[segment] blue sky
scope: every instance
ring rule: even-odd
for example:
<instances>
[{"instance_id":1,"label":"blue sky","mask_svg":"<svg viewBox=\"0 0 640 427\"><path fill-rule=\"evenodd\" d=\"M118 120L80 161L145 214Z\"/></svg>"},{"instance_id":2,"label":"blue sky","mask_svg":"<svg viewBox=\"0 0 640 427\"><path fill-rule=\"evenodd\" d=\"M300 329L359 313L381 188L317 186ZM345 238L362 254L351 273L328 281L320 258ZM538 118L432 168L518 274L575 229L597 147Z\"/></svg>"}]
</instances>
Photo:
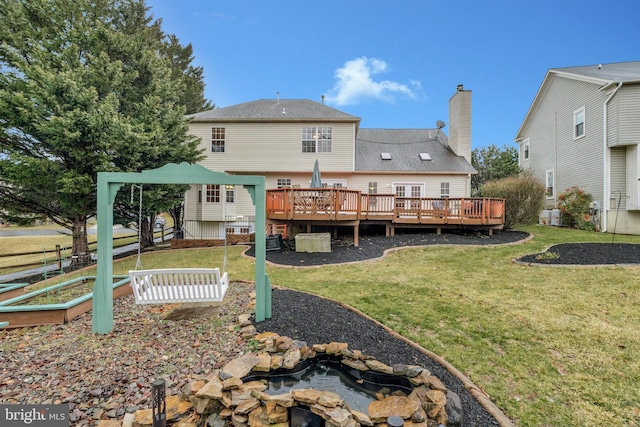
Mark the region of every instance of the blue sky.
<instances>
[{"instance_id":1,"label":"blue sky","mask_svg":"<svg viewBox=\"0 0 640 427\"><path fill-rule=\"evenodd\" d=\"M437 120L448 122L448 102L459 83L473 92L472 147L513 145L513 139L548 69L564 67L640 60L640 2L635 0L254 0L146 0L155 19L162 18L164 32L176 34L182 44L192 43L196 65L204 67L206 87L205 96L219 108L260 99L275 99L279 91L281 99L311 99L320 102L323 94L327 105L361 118L361 128L434 128Z\"/></svg>"}]
</instances>

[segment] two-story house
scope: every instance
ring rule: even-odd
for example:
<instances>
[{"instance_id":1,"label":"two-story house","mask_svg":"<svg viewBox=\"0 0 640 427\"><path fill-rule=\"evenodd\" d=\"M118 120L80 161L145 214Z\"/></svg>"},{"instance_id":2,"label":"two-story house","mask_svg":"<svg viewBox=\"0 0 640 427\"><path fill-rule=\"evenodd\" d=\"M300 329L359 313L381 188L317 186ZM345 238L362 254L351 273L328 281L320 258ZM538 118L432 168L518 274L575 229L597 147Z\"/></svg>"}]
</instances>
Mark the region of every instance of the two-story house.
<instances>
[{"instance_id":1,"label":"two-story house","mask_svg":"<svg viewBox=\"0 0 640 427\"><path fill-rule=\"evenodd\" d=\"M601 230L605 231L632 234L640 234L640 106L640 61L549 69L518 131L515 139L520 148L519 154L521 168L532 170L547 185L546 207L551 208L557 206L558 195L567 189L576 186L592 195L596 217Z\"/></svg>"},{"instance_id":2,"label":"two-story house","mask_svg":"<svg viewBox=\"0 0 640 427\"><path fill-rule=\"evenodd\" d=\"M349 190L373 196L366 203L358 199L353 203L375 205L374 195L393 195L403 198L468 198L470 194L470 175L476 172L471 165L471 92L460 85L450 100L449 137L444 133L445 122L437 121L435 127L423 129L361 129L359 118L314 101L279 99L259 100L190 115L189 133L199 137L206 157L199 163L209 169L230 174L266 176L266 189L309 189L314 166L318 161L323 188L344 189L343 198L350 195ZM254 232L252 220L255 213L249 194L240 188L207 185L192 187L185 196L185 238L214 238L229 233ZM358 227L360 223L352 218L337 224ZM316 225L327 225L326 221L315 221Z\"/></svg>"}]
</instances>

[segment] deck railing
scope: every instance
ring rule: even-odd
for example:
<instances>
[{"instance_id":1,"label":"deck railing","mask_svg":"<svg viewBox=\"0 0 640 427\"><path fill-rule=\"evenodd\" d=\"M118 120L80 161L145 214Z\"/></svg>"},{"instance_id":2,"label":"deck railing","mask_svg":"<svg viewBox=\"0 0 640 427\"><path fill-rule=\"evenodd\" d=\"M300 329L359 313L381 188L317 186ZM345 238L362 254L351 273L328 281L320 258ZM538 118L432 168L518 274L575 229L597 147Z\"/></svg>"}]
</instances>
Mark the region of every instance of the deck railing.
<instances>
[{"instance_id":1,"label":"deck railing","mask_svg":"<svg viewBox=\"0 0 640 427\"><path fill-rule=\"evenodd\" d=\"M394 194L364 194L358 191L342 189L308 189L284 188L280 189L267 190L266 214L268 219L279 220L312 220L335 221L366 220L386 220L396 223L482 225L504 225L505 199L489 198L429 198L399 197Z\"/></svg>"}]
</instances>

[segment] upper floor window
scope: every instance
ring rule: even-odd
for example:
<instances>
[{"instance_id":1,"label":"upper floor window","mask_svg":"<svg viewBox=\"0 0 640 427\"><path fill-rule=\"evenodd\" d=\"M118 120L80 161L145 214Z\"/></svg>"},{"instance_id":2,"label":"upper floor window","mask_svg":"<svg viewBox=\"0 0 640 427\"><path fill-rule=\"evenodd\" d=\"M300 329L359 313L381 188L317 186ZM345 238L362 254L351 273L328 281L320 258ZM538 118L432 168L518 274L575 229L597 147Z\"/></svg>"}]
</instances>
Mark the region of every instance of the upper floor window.
<instances>
[{"instance_id":1,"label":"upper floor window","mask_svg":"<svg viewBox=\"0 0 640 427\"><path fill-rule=\"evenodd\" d=\"M441 182L440 197L449 197L450 195L450 183L448 182Z\"/></svg>"},{"instance_id":2,"label":"upper floor window","mask_svg":"<svg viewBox=\"0 0 640 427\"><path fill-rule=\"evenodd\" d=\"M225 201L228 203L235 203L235 186L233 185L226 185L225 190Z\"/></svg>"},{"instance_id":3,"label":"upper floor window","mask_svg":"<svg viewBox=\"0 0 640 427\"><path fill-rule=\"evenodd\" d=\"M324 152L329 154L332 150L332 127L302 127L302 153L319 153Z\"/></svg>"},{"instance_id":4,"label":"upper floor window","mask_svg":"<svg viewBox=\"0 0 640 427\"><path fill-rule=\"evenodd\" d=\"M225 128L212 128L211 143L211 152L215 153L216 152L225 152Z\"/></svg>"},{"instance_id":5,"label":"upper floor window","mask_svg":"<svg viewBox=\"0 0 640 427\"><path fill-rule=\"evenodd\" d=\"M287 178L280 178L278 179L277 180L277 188L290 188L291 186L291 179Z\"/></svg>"},{"instance_id":6,"label":"upper floor window","mask_svg":"<svg viewBox=\"0 0 640 427\"><path fill-rule=\"evenodd\" d=\"M219 203L220 201L220 185L212 185L210 184L206 186L206 191L205 202L208 203Z\"/></svg>"},{"instance_id":7,"label":"upper floor window","mask_svg":"<svg viewBox=\"0 0 640 427\"><path fill-rule=\"evenodd\" d=\"M582 138L585 134L585 107L582 107L574 112L574 139Z\"/></svg>"},{"instance_id":8,"label":"upper floor window","mask_svg":"<svg viewBox=\"0 0 640 427\"><path fill-rule=\"evenodd\" d=\"M529 140L528 138L522 142L522 159L524 160L528 160L529 158Z\"/></svg>"}]
</instances>

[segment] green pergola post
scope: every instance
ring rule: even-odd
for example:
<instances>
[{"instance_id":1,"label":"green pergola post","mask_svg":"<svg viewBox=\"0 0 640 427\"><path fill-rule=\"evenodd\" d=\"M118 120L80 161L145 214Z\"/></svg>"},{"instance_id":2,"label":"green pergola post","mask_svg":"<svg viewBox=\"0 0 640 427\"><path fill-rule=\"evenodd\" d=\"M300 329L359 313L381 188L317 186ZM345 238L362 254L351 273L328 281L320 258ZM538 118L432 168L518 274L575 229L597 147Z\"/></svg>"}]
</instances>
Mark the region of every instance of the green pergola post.
<instances>
[{"instance_id":1,"label":"green pergola post","mask_svg":"<svg viewBox=\"0 0 640 427\"><path fill-rule=\"evenodd\" d=\"M261 176L230 175L223 173L211 171L200 165L183 164L168 164L160 168L137 173L117 172L98 172L97 217L98 222L97 239L97 273L92 302L92 325L94 333L107 334L113 329L113 296L112 292L113 274L113 204L118 190L125 184L186 184L239 185L247 188L252 197L256 211L255 250L256 321L259 322L271 317L271 294L269 278L266 273L266 240L265 236L266 218L265 178Z\"/></svg>"}]
</instances>

